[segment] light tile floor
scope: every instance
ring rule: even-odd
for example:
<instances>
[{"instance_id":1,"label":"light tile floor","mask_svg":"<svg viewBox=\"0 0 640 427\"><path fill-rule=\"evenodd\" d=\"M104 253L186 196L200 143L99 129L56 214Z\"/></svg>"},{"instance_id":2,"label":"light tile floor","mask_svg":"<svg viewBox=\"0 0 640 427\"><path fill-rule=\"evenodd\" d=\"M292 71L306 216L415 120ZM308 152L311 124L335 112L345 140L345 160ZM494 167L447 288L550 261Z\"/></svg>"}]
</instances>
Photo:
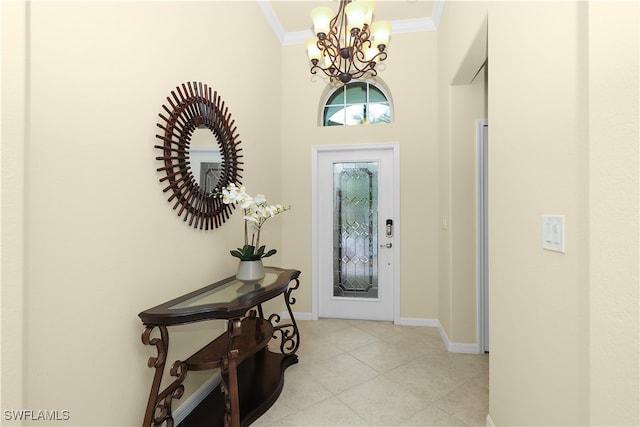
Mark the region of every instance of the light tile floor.
<instances>
[{"instance_id":1,"label":"light tile floor","mask_svg":"<svg viewBox=\"0 0 640 427\"><path fill-rule=\"evenodd\" d=\"M393 323L326 319L315 321L299 321L301 344L298 353L300 361L286 370L283 390L278 400L253 426L480 426L485 426L488 409L488 383L489 361L488 355L472 355L448 353L436 328L426 327L398 326Z\"/></svg>"}]
</instances>

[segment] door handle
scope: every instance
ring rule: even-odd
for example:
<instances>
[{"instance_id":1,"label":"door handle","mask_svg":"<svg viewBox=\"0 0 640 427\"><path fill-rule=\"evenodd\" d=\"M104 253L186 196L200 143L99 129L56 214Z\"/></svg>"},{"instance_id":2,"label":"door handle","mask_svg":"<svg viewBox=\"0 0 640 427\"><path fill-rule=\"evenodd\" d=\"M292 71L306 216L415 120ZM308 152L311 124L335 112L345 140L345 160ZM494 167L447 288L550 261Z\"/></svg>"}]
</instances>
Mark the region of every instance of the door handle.
<instances>
[{"instance_id":1,"label":"door handle","mask_svg":"<svg viewBox=\"0 0 640 427\"><path fill-rule=\"evenodd\" d=\"M385 244L381 244L380 247L392 248L392 243L387 243Z\"/></svg>"}]
</instances>

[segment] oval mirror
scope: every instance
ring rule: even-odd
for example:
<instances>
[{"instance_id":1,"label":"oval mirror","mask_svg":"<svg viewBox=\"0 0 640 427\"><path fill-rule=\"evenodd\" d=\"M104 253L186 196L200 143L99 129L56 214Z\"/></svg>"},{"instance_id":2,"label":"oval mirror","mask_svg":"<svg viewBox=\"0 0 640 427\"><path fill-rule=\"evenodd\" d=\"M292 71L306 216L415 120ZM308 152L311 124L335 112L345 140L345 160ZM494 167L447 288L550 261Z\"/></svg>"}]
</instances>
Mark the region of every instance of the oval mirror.
<instances>
[{"instance_id":1,"label":"oval mirror","mask_svg":"<svg viewBox=\"0 0 640 427\"><path fill-rule=\"evenodd\" d=\"M155 157L164 164L156 170L165 174L159 181L166 184L162 191L169 194L168 201L173 203L173 208L191 227L208 230L219 227L228 219L234 208L234 204L223 204L221 198L212 196L222 188L232 184L241 185L242 164L238 136L230 113L218 94L205 84L198 82L188 82L176 87L166 99L168 104L161 106L167 114L159 113L161 120L157 125L164 132L156 135L164 144L153 146L162 151L162 156Z\"/></svg>"}]
</instances>

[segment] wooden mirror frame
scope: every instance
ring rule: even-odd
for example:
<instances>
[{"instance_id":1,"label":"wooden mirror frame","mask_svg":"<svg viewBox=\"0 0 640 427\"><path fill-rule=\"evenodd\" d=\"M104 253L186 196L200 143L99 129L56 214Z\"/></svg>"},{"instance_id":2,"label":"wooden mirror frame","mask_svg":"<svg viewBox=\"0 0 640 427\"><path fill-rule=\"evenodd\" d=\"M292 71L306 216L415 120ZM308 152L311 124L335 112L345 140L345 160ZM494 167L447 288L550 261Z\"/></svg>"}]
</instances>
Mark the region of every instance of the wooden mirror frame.
<instances>
[{"instance_id":1,"label":"wooden mirror frame","mask_svg":"<svg viewBox=\"0 0 640 427\"><path fill-rule=\"evenodd\" d=\"M193 175L190 163L189 149L191 144L191 136L196 129L206 127L212 132L219 145L222 171L217 188L222 188L232 184L240 185L242 168L240 141L227 107L215 91L202 82L188 82L176 87L167 98L168 105L162 106L168 117L160 113L161 122L156 125L164 131L162 135L156 134L156 137L163 141L163 145L153 146L164 153L155 159L163 162L164 166L155 170L165 173L159 182L169 182L163 190L164 193L171 192L168 202L176 201L173 207L179 217L184 214L183 220L195 228L208 230L220 227L229 217L236 205L224 204L220 197L213 197L202 189Z\"/></svg>"}]
</instances>

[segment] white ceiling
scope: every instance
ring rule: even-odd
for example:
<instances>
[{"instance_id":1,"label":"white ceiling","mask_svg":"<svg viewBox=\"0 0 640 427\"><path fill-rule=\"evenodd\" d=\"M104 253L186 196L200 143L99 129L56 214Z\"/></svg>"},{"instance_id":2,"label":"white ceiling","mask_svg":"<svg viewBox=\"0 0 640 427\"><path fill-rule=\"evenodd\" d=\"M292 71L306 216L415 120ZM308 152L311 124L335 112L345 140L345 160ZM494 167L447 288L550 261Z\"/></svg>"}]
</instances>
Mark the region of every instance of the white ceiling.
<instances>
[{"instance_id":1,"label":"white ceiling","mask_svg":"<svg viewBox=\"0 0 640 427\"><path fill-rule=\"evenodd\" d=\"M311 10L318 6L327 6L337 12L339 0L257 0L262 10L277 36L284 45L293 44L302 44L308 38L312 36L312 22L310 16ZM375 4L374 19L379 20L392 21L392 33L424 31L432 31L436 29L443 8L444 0L377 0Z\"/></svg>"}]
</instances>

